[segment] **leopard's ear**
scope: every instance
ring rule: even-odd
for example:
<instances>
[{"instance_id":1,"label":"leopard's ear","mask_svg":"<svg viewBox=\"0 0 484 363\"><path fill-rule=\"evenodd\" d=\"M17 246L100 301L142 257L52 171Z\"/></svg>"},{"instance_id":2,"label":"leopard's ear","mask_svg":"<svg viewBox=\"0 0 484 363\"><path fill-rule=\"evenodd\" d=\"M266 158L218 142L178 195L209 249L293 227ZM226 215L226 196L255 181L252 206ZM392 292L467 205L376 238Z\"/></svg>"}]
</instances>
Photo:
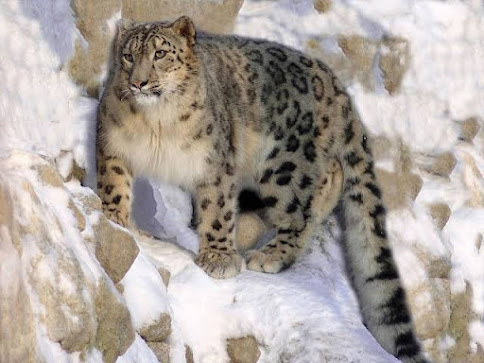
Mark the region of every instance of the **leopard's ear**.
<instances>
[{"instance_id":1,"label":"leopard's ear","mask_svg":"<svg viewBox=\"0 0 484 363\"><path fill-rule=\"evenodd\" d=\"M175 33L187 39L187 44L192 47L195 43L195 39L196 33L195 27L191 19L186 16L182 16L175 21L171 26L171 27Z\"/></svg>"}]
</instances>

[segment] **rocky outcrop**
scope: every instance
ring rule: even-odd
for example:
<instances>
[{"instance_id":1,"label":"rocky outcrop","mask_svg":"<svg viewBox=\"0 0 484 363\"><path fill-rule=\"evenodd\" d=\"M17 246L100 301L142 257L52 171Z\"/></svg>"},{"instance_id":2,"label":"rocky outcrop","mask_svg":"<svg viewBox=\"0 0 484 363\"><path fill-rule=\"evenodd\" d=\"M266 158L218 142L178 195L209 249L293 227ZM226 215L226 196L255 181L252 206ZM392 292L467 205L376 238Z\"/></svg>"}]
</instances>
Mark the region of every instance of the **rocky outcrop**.
<instances>
[{"instance_id":1,"label":"rocky outcrop","mask_svg":"<svg viewBox=\"0 0 484 363\"><path fill-rule=\"evenodd\" d=\"M11 362L37 360L39 352L34 343L36 334L40 333L40 324L45 327L48 341L58 343L66 353L79 352L88 353L94 347L102 353L104 361L113 362L128 349L134 339L134 331L126 304L115 288L113 282L96 261L91 239L85 239L88 223L85 213L63 184L62 178L48 161L29 153L15 152L2 162L3 177L0 188L2 239L2 253L8 253L1 259L11 265L7 275L2 271L2 276L9 276L16 270L15 279L8 279L0 283L1 295L1 344L8 344L1 347L1 361ZM26 169L31 171L27 174L18 172Z\"/></svg>"}]
</instances>

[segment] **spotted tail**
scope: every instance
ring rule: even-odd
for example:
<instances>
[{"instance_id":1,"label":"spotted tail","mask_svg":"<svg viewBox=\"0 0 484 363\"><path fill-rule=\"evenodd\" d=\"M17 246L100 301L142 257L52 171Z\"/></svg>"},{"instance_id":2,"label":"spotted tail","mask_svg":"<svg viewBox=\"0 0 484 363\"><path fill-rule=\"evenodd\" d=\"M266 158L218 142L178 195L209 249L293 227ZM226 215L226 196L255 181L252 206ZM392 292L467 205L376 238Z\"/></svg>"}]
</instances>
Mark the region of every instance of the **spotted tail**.
<instances>
[{"instance_id":1,"label":"spotted tail","mask_svg":"<svg viewBox=\"0 0 484 363\"><path fill-rule=\"evenodd\" d=\"M345 130L346 140L345 151L340 157L344 172L343 210L345 229L345 249L348 265L359 300L364 322L367 327L383 348L404 362L426 362L414 332L414 327L406 301L405 294L387 237L385 226L385 209L382 203L381 191L375 178L373 163L364 127L354 114L353 120L349 119Z\"/></svg>"}]
</instances>

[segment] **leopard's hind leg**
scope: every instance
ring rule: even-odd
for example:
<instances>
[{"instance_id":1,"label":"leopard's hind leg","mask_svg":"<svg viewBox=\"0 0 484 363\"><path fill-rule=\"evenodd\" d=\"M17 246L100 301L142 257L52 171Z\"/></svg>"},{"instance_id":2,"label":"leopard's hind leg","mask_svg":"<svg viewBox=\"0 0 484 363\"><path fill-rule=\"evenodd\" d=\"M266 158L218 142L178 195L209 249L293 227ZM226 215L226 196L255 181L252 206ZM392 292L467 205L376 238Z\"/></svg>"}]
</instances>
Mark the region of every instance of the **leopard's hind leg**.
<instances>
[{"instance_id":1,"label":"leopard's hind leg","mask_svg":"<svg viewBox=\"0 0 484 363\"><path fill-rule=\"evenodd\" d=\"M318 176L311 178L298 169L294 163L286 162L279 166L273 173L273 180L262 180L260 191L267 209L267 218L276 231L275 237L259 250L251 250L246 253L247 268L252 270L271 273L276 273L292 264L305 248L315 226L320 224L331 212L337 204L342 193L343 173L340 163L334 159L329 159L325 164Z\"/></svg>"}]
</instances>

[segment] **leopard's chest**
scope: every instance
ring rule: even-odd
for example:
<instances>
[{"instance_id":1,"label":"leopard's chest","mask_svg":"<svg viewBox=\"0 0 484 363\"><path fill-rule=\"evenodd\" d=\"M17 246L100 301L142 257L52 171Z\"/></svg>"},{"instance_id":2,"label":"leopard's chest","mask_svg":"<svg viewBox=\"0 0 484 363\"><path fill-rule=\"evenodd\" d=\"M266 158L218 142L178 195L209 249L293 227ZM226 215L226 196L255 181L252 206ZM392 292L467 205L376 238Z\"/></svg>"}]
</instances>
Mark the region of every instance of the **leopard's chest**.
<instances>
[{"instance_id":1,"label":"leopard's chest","mask_svg":"<svg viewBox=\"0 0 484 363\"><path fill-rule=\"evenodd\" d=\"M116 153L121 154L131 167L135 175L145 176L155 178L167 183L177 185L189 189L201 182L206 178L207 168L206 157L209 151L209 145L202 140L195 142L187 142L187 138L182 132L156 132L146 129L141 129L135 134L118 132L118 135L112 135L117 140L115 144Z\"/></svg>"}]
</instances>

